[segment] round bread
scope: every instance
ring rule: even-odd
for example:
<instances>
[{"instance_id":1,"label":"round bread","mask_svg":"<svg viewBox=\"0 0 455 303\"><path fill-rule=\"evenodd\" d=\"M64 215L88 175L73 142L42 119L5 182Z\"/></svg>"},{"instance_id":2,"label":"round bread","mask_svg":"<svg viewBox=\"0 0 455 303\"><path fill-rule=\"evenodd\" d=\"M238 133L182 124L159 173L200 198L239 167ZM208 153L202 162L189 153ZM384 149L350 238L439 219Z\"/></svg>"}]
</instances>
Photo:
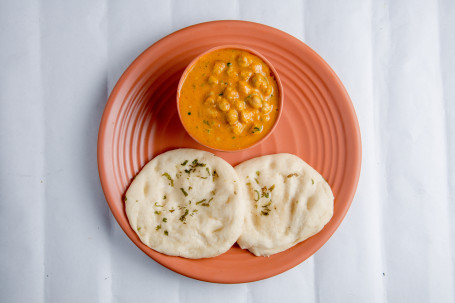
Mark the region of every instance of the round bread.
<instances>
[{"instance_id":1,"label":"round bread","mask_svg":"<svg viewBox=\"0 0 455 303\"><path fill-rule=\"evenodd\" d=\"M268 256L285 250L319 232L333 215L334 197L329 185L319 173L297 156L289 154L275 154L252 159L242 163L235 167L244 189L247 207L243 231L237 242L242 249L247 249L257 256Z\"/></svg>"},{"instance_id":2,"label":"round bread","mask_svg":"<svg viewBox=\"0 0 455 303\"><path fill-rule=\"evenodd\" d=\"M143 243L155 250L168 255L190 258L205 258L217 256L227 251L237 240L242 230L245 207L241 198L242 194L237 174L232 166L222 159L210 153L192 149L176 149L159 155L149 162L134 179L125 196L126 213L131 226L136 232Z\"/></svg>"}]
</instances>

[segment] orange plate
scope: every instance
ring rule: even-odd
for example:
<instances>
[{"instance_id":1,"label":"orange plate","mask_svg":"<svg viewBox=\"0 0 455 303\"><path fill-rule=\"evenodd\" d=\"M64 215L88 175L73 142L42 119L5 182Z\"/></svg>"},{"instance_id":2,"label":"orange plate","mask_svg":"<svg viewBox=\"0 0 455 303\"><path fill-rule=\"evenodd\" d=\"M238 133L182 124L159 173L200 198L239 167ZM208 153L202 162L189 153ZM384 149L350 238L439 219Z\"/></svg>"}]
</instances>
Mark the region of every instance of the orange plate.
<instances>
[{"instance_id":1,"label":"orange plate","mask_svg":"<svg viewBox=\"0 0 455 303\"><path fill-rule=\"evenodd\" d=\"M324 60L309 47L297 39L277 29L255 23L240 21L217 21L195 25L176 32L162 39L143 52L126 70L111 93L101 121L98 142L98 162L101 184L111 211L126 234L139 248L156 261L168 268L183 275L200 280L221 283L239 283L261 280L281 273L301 263L317 251L330 237L340 224L348 210L356 190L360 172L361 154L360 132L354 108L346 91L337 76ZM257 50L269 59L281 77L285 96L284 107L280 122L272 135L265 141L251 149L238 152L214 152L233 165L251 158L263 155L284 152L295 154L305 160L327 179L335 195L334 216L321 232L290 249L270 257L256 257L236 245L224 254L214 258L194 260L163 255L144 245L129 225L124 208L122 197L132 179L148 161L160 153L176 148L185 147L213 151L195 142L185 131L179 119L175 101L177 86L182 72L193 58L206 50L221 44L242 44Z\"/></svg>"}]
</instances>

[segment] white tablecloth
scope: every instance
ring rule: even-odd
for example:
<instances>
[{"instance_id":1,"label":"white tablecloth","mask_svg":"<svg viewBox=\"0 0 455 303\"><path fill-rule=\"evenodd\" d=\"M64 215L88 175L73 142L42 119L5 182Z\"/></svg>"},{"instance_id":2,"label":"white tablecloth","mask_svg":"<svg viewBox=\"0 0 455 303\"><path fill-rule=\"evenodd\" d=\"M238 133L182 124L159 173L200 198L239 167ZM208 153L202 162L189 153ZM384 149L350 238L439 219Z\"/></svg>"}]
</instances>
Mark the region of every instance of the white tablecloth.
<instances>
[{"instance_id":1,"label":"white tablecloth","mask_svg":"<svg viewBox=\"0 0 455 303\"><path fill-rule=\"evenodd\" d=\"M105 0L59 1L0 1L0 302L343 302L454 302L455 240L455 2L450 0L432 1L201 1L109 1ZM304 41L324 58L340 77L351 97L359 119L363 148L362 172L356 197L343 223L326 245L311 258L288 272L259 282L236 285L211 284L184 277L161 266L138 249L121 230L109 210L101 189L97 170L96 147L99 122L109 93L130 62L152 43L176 30L196 23L220 19L241 19L263 23L285 31Z\"/></svg>"}]
</instances>

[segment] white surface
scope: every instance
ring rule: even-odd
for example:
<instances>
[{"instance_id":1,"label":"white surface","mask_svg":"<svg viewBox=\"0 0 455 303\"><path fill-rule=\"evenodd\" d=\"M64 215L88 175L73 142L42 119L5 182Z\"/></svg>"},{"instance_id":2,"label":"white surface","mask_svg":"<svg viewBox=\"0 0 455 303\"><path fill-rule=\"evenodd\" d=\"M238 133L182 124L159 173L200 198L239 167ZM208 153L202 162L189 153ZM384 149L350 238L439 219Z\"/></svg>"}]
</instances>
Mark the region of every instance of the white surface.
<instances>
[{"instance_id":1,"label":"white surface","mask_svg":"<svg viewBox=\"0 0 455 303\"><path fill-rule=\"evenodd\" d=\"M450 0L432 1L286 1L170 1L0 1L0 302L362 302L454 302L455 242L455 2ZM183 277L161 266L146 256L127 238L110 213L99 184L96 159L96 144L99 121L109 93L125 68L148 46L173 31L192 24L217 19L242 19L268 24L296 36L317 51L335 70L347 88L356 109L362 134L363 152L362 171L358 191L346 219L331 239L316 255L297 267L276 277L253 283L237 285L210 284Z\"/></svg>"}]
</instances>

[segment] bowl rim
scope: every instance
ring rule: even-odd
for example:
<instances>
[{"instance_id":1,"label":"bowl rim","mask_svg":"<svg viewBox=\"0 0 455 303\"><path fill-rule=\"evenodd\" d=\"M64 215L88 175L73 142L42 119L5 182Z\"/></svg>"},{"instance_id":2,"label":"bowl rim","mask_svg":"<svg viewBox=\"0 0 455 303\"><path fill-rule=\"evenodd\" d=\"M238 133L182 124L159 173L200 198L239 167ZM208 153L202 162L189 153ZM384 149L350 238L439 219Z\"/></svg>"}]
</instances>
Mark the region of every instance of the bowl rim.
<instances>
[{"instance_id":1,"label":"bowl rim","mask_svg":"<svg viewBox=\"0 0 455 303\"><path fill-rule=\"evenodd\" d=\"M176 103L179 119L187 134L195 141L203 146L216 151L227 152L241 152L252 148L262 143L269 138L277 126L282 115L284 103L284 94L281 79L275 68L266 57L256 50L247 46L239 44L223 44L211 48L198 55L187 65L180 78L177 89L176 96ZM179 105L180 93L182 87L189 73L200 58L210 53L222 49L236 49L248 52L260 58L269 68L272 73L277 84L279 94L278 103L279 110L278 111L277 117L272 127L266 135L251 145L240 149L225 149L215 148L201 142L191 134L182 120L182 116Z\"/></svg>"}]
</instances>

